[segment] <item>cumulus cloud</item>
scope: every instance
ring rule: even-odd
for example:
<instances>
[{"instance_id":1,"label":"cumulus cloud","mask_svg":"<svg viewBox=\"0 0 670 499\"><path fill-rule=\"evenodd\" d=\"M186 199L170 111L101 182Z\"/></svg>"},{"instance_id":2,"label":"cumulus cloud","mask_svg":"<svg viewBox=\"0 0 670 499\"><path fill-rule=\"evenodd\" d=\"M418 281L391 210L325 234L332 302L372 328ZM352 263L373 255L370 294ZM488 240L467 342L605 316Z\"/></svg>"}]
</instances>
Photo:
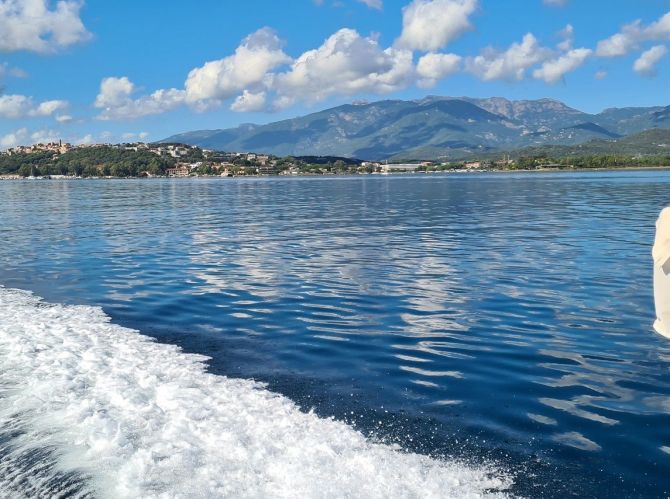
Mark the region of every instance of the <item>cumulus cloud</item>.
<instances>
[{"instance_id":1,"label":"cumulus cloud","mask_svg":"<svg viewBox=\"0 0 670 499\"><path fill-rule=\"evenodd\" d=\"M99 93L96 98L94 106L98 108L104 108L118 106L122 105L130 96L135 90L134 84L126 77L116 78L118 77L109 77L102 80Z\"/></svg>"},{"instance_id":2,"label":"cumulus cloud","mask_svg":"<svg viewBox=\"0 0 670 499\"><path fill-rule=\"evenodd\" d=\"M129 142L138 139L143 140L148 137L149 134L146 132L139 132L141 133L133 132L125 132L120 135L120 139L126 142ZM114 136L110 132L106 132L100 135L102 139L109 140Z\"/></svg>"},{"instance_id":3,"label":"cumulus cloud","mask_svg":"<svg viewBox=\"0 0 670 499\"><path fill-rule=\"evenodd\" d=\"M231 110L237 112L245 112L260 111L264 109L266 104L266 92L263 91L256 93L249 92L248 90L244 90L243 94L237 97L230 107Z\"/></svg>"},{"instance_id":4,"label":"cumulus cloud","mask_svg":"<svg viewBox=\"0 0 670 499\"><path fill-rule=\"evenodd\" d=\"M547 83L552 84L562 80L565 74L573 71L582 66L593 51L585 48L577 48L569 51L563 55L553 59L544 62L540 68L536 69L533 73L533 78L543 80Z\"/></svg>"},{"instance_id":5,"label":"cumulus cloud","mask_svg":"<svg viewBox=\"0 0 670 499\"><path fill-rule=\"evenodd\" d=\"M274 31L268 28L262 28L244 39L233 54L222 59L208 62L202 66L194 69L188 74L183 90L174 88L157 90L151 94L135 97L138 88L126 77L111 77L103 79L94 106L102 110L98 119L133 119L169 111L182 105L187 104L199 110L205 110L218 106L225 100L242 92L232 106L233 110L240 111L258 110L261 106L260 99L272 76L270 71L278 66L292 61L281 49L282 43Z\"/></svg>"},{"instance_id":6,"label":"cumulus cloud","mask_svg":"<svg viewBox=\"0 0 670 499\"><path fill-rule=\"evenodd\" d=\"M49 0L0 0L0 51L9 52L25 50L42 53L52 52L74 44L88 40L91 35L86 29L80 17L80 11L83 2L79 0L59 0L52 9Z\"/></svg>"},{"instance_id":7,"label":"cumulus cloud","mask_svg":"<svg viewBox=\"0 0 670 499\"><path fill-rule=\"evenodd\" d=\"M85 136L78 138L77 138L72 141L74 144L81 145L89 145L94 143L95 139L93 135L91 134L86 134Z\"/></svg>"},{"instance_id":8,"label":"cumulus cloud","mask_svg":"<svg viewBox=\"0 0 670 499\"><path fill-rule=\"evenodd\" d=\"M57 122L64 124L69 123L73 121L73 117L71 115L63 114L61 115L56 115L55 119L56 119Z\"/></svg>"},{"instance_id":9,"label":"cumulus cloud","mask_svg":"<svg viewBox=\"0 0 670 499\"><path fill-rule=\"evenodd\" d=\"M477 8L478 0L415 0L404 9L404 28L400 37L392 47L382 47L376 35L364 36L352 29L344 28L332 34L319 47L304 52L293 60L283 50L283 42L272 29L263 28L247 36L231 55L204 64L190 71L182 88L163 89L143 95L128 77L111 77L103 79L94 106L100 110L99 119L130 119L169 111L180 106L189 106L200 111L217 107L230 100L229 108L236 112L252 112L284 109L298 102L315 103L333 96L389 93L411 86L432 87L440 80L464 69L485 81L497 80L520 81L533 66L543 65L534 72L534 77L552 83L582 65L591 54L589 49L572 49L574 29L569 24L560 34L562 40L556 49L544 48L531 32L504 50L487 47L478 56L466 58L437 50L470 27L469 17ZM415 65L414 49L427 52L419 55Z\"/></svg>"},{"instance_id":10,"label":"cumulus cloud","mask_svg":"<svg viewBox=\"0 0 670 499\"><path fill-rule=\"evenodd\" d=\"M36 131L30 134L30 143L47 143L58 142L60 135L57 131L45 129Z\"/></svg>"},{"instance_id":11,"label":"cumulus cloud","mask_svg":"<svg viewBox=\"0 0 670 499\"><path fill-rule=\"evenodd\" d=\"M329 37L319 48L305 52L293 62L289 71L275 75L272 86L280 97L274 104L284 106L297 100L316 102L333 95L348 95L367 92L378 93L387 93L406 86L414 76L413 58L410 51L393 48L382 49L375 38L361 36L353 29L342 29Z\"/></svg>"},{"instance_id":12,"label":"cumulus cloud","mask_svg":"<svg viewBox=\"0 0 670 499\"><path fill-rule=\"evenodd\" d=\"M42 143L57 142L59 139L59 133L53 130L43 129L30 133L27 128L23 127L0 137L0 148L5 149L15 147L19 145L26 145L38 143Z\"/></svg>"},{"instance_id":13,"label":"cumulus cloud","mask_svg":"<svg viewBox=\"0 0 670 499\"><path fill-rule=\"evenodd\" d=\"M434 52L440 49L472 27L469 17L476 11L478 0L413 0L411 4L403 8L403 27L402 32L396 43L399 48Z\"/></svg>"},{"instance_id":14,"label":"cumulus cloud","mask_svg":"<svg viewBox=\"0 0 670 499\"><path fill-rule=\"evenodd\" d=\"M282 50L282 42L274 31L267 27L259 30L245 38L232 55L218 60L208 62L204 65L191 71L185 83L186 101L192 104L199 104L201 108L219 104L224 100L246 90L252 91L257 87L262 87L270 71L279 66L292 61Z\"/></svg>"},{"instance_id":15,"label":"cumulus cloud","mask_svg":"<svg viewBox=\"0 0 670 499\"><path fill-rule=\"evenodd\" d=\"M102 110L98 118L103 120L118 119L133 119L165 112L173 109L184 103L185 97L185 91L172 88L158 90L149 95L140 96L136 98L132 97L136 90L135 85L126 77L107 77L101 83L100 90L94 103L95 107Z\"/></svg>"},{"instance_id":16,"label":"cumulus cloud","mask_svg":"<svg viewBox=\"0 0 670 499\"><path fill-rule=\"evenodd\" d=\"M634 71L641 75L650 76L655 75L657 63L667 54L667 47L663 45L657 45L642 53L638 59L634 63L633 67Z\"/></svg>"},{"instance_id":17,"label":"cumulus cloud","mask_svg":"<svg viewBox=\"0 0 670 499\"><path fill-rule=\"evenodd\" d=\"M623 56L639 48L642 43L646 41L657 40L670 40L670 11L658 20L646 26L639 20L623 26L619 32L604 40L598 42L596 54L601 57L616 57Z\"/></svg>"},{"instance_id":18,"label":"cumulus cloud","mask_svg":"<svg viewBox=\"0 0 670 499\"><path fill-rule=\"evenodd\" d=\"M56 112L68 108L68 102L61 100L54 100L44 101L36 104L32 98L24 95L0 95L0 117L7 118L42 117L50 116Z\"/></svg>"},{"instance_id":19,"label":"cumulus cloud","mask_svg":"<svg viewBox=\"0 0 670 499\"><path fill-rule=\"evenodd\" d=\"M516 81L522 80L530 67L547 60L553 55L552 51L541 46L533 34L527 33L520 43L514 43L506 51L500 51L491 47L484 49L480 55L466 59L466 70L485 81L499 80Z\"/></svg>"},{"instance_id":20,"label":"cumulus cloud","mask_svg":"<svg viewBox=\"0 0 670 499\"><path fill-rule=\"evenodd\" d=\"M29 134L27 128L21 128L0 137L0 148L5 149L13 147L25 143Z\"/></svg>"},{"instance_id":21,"label":"cumulus cloud","mask_svg":"<svg viewBox=\"0 0 670 499\"><path fill-rule=\"evenodd\" d=\"M421 57L418 61L416 70L419 77L419 85L425 88L434 86L438 81L459 71L461 67L462 57L455 54L450 54L428 53Z\"/></svg>"},{"instance_id":22,"label":"cumulus cloud","mask_svg":"<svg viewBox=\"0 0 670 499\"><path fill-rule=\"evenodd\" d=\"M29 112L33 106L32 100L28 97L21 95L0 95L0 117L7 118L18 118L25 117Z\"/></svg>"},{"instance_id":23,"label":"cumulus cloud","mask_svg":"<svg viewBox=\"0 0 670 499\"><path fill-rule=\"evenodd\" d=\"M50 100L39 103L31 112L33 116L50 116L56 112L64 110L68 108L68 102L63 100Z\"/></svg>"},{"instance_id":24,"label":"cumulus cloud","mask_svg":"<svg viewBox=\"0 0 670 499\"><path fill-rule=\"evenodd\" d=\"M562 51L567 52L573 48L574 36L574 29L572 25L568 24L557 34L562 41L556 46Z\"/></svg>"}]
</instances>

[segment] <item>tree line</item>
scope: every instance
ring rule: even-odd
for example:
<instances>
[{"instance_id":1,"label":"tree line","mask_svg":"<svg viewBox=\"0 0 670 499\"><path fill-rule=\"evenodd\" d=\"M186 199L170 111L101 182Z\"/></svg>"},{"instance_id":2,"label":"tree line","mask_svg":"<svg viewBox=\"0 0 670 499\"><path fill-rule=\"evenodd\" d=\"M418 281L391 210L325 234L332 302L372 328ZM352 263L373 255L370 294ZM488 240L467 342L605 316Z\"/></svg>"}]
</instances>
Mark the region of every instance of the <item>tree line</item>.
<instances>
[{"instance_id":1,"label":"tree line","mask_svg":"<svg viewBox=\"0 0 670 499\"><path fill-rule=\"evenodd\" d=\"M639 156L608 154L599 154L575 156L553 157L543 154L538 155L518 157L509 167L511 169L531 169L545 166L571 168L614 168L637 167L651 167L670 166L670 156L659 155L651 156Z\"/></svg>"},{"instance_id":2,"label":"tree line","mask_svg":"<svg viewBox=\"0 0 670 499\"><path fill-rule=\"evenodd\" d=\"M146 172L155 175L161 175L176 162L174 158L159 156L147 151L137 151L120 149L108 146L100 146L76 149L57 156L56 152L44 151L29 153L20 153L0 156L0 174L17 174L25 177L32 176L65 175L87 177L107 176L124 177L133 177L140 176Z\"/></svg>"}]
</instances>

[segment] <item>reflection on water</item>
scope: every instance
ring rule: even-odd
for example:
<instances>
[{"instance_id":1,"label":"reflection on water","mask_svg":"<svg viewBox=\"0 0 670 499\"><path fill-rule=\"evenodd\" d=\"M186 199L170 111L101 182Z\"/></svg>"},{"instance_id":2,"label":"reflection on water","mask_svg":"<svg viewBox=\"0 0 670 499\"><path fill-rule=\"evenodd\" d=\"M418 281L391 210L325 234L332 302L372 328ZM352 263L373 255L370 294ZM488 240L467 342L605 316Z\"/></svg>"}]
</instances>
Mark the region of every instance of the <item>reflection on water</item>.
<instances>
[{"instance_id":1,"label":"reflection on water","mask_svg":"<svg viewBox=\"0 0 670 499\"><path fill-rule=\"evenodd\" d=\"M670 199L670 173L661 172L400 177L44 182L0 182L0 224L5 242L0 248L0 284L31 289L51 301L100 304L119 322L212 357L211 367L219 373L263 379L307 408L353 420L362 429L422 451L508 460L526 469L518 491L534 495L623 493L629 495L662 495L670 492L666 474L670 461L670 343L652 332L650 250L656 214Z\"/></svg>"}]
</instances>

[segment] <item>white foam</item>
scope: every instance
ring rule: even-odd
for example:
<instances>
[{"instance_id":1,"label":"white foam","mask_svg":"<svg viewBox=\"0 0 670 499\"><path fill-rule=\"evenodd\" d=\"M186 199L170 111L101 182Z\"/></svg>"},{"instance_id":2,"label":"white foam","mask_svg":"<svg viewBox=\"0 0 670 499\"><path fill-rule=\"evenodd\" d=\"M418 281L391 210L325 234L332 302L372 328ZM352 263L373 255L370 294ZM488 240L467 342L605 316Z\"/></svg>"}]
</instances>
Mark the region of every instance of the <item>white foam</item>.
<instances>
[{"instance_id":1,"label":"white foam","mask_svg":"<svg viewBox=\"0 0 670 499\"><path fill-rule=\"evenodd\" d=\"M489 468L437 460L371 442L346 424L300 411L290 400L269 391L256 382L205 373L205 357L183 353L175 346L160 344L132 330L112 324L103 311L95 307L47 305L27 292L0 288L0 428L20 428L6 445L0 464L0 489L27 496L45 493L65 476L74 476L86 484L79 494L90 492L99 497L471 497L504 494L511 480ZM36 456L43 456L42 471L36 474Z\"/></svg>"}]
</instances>

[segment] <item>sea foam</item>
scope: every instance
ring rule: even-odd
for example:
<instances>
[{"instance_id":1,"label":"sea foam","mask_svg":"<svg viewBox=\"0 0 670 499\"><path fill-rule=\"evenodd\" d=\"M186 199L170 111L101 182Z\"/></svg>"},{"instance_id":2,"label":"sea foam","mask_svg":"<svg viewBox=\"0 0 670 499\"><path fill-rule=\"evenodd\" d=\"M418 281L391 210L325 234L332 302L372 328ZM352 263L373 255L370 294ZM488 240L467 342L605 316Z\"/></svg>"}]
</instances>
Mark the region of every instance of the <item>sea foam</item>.
<instances>
[{"instance_id":1,"label":"sea foam","mask_svg":"<svg viewBox=\"0 0 670 499\"><path fill-rule=\"evenodd\" d=\"M505 494L512 482L508 476L488 467L434 459L370 441L347 424L300 411L289 399L271 392L257 382L207 374L204 356L183 353L178 347L159 343L135 331L111 323L101 308L46 304L29 292L0 288L0 496L167 497L476 497Z\"/></svg>"}]
</instances>

